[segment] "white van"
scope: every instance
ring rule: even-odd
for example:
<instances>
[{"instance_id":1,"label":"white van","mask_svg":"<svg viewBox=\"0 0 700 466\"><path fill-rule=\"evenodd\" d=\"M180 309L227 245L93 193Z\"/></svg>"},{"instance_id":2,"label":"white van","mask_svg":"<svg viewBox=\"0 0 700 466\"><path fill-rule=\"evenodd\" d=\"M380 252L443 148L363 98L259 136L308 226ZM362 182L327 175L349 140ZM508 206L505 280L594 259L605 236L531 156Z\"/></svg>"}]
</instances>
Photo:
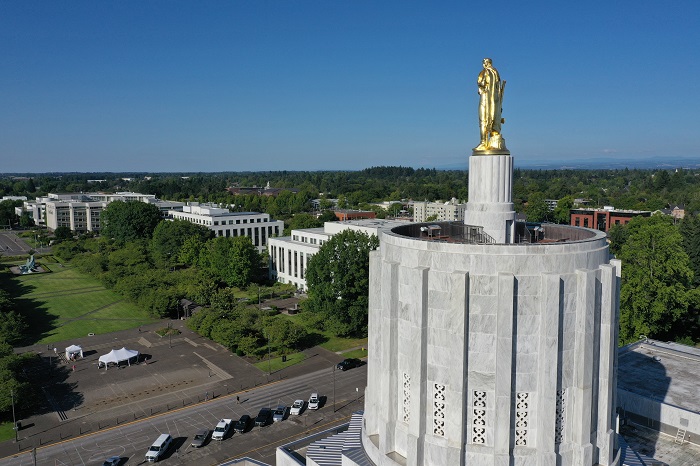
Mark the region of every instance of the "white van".
<instances>
[{"instance_id":1,"label":"white van","mask_svg":"<svg viewBox=\"0 0 700 466\"><path fill-rule=\"evenodd\" d=\"M153 444L149 448L145 456L146 461L151 462L157 462L165 453L169 447L173 440L169 434L161 434Z\"/></svg>"}]
</instances>

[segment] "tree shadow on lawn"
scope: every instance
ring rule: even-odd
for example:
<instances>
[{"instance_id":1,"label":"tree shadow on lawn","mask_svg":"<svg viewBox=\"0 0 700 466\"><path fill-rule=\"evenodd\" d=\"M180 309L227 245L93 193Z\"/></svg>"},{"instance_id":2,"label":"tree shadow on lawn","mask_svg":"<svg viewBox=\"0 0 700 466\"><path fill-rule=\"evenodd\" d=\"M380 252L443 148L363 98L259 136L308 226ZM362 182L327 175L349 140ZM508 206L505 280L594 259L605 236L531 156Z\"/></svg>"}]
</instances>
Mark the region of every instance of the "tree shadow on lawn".
<instances>
[{"instance_id":1,"label":"tree shadow on lawn","mask_svg":"<svg viewBox=\"0 0 700 466\"><path fill-rule=\"evenodd\" d=\"M27 325L26 333L20 343L25 346L34 344L48 336L55 327L59 317L49 314L47 308L39 301L33 298L27 298L26 295L33 291L33 288L26 283L13 277L6 266L5 270L0 272L0 282L3 289L8 292L15 305L15 309L24 319Z\"/></svg>"},{"instance_id":2,"label":"tree shadow on lawn","mask_svg":"<svg viewBox=\"0 0 700 466\"><path fill-rule=\"evenodd\" d=\"M300 343L299 347L303 349L307 349L316 346L318 346L329 341L329 338L325 335L315 332L309 332L306 336Z\"/></svg>"},{"instance_id":3,"label":"tree shadow on lawn","mask_svg":"<svg viewBox=\"0 0 700 466\"><path fill-rule=\"evenodd\" d=\"M62 413L78 407L84 402L84 395L76 390L78 383L68 381L72 371L72 364L62 364L58 358L49 353L45 355L37 355L25 369L25 374L33 389L33 394L35 403L31 406L32 410L31 415L36 415L57 412L60 418L65 417Z\"/></svg>"}]
</instances>

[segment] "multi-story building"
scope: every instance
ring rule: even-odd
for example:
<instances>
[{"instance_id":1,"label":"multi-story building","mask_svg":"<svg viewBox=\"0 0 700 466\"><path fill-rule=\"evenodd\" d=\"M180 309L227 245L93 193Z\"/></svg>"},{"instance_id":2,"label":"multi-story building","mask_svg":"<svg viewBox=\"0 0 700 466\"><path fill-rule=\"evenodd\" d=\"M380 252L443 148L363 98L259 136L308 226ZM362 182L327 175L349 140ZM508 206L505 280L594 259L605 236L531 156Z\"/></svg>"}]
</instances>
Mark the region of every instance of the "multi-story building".
<instances>
[{"instance_id":1,"label":"multi-story building","mask_svg":"<svg viewBox=\"0 0 700 466\"><path fill-rule=\"evenodd\" d=\"M250 238L253 244L260 252L264 251L269 239L282 234L284 227L284 221L270 219L270 214L253 212L232 212L225 208L195 203L183 206L182 210L172 210L168 212L169 218L186 221L207 227L220 237L230 237L245 236Z\"/></svg>"},{"instance_id":2,"label":"multi-story building","mask_svg":"<svg viewBox=\"0 0 700 466\"><path fill-rule=\"evenodd\" d=\"M429 217L436 221L463 221L466 208L466 203L460 203L456 198L452 198L449 202L436 202L418 201L413 203L414 213L414 222L426 222Z\"/></svg>"},{"instance_id":3,"label":"multi-story building","mask_svg":"<svg viewBox=\"0 0 700 466\"><path fill-rule=\"evenodd\" d=\"M325 222L324 227L307 229L292 230L290 236L269 239L268 248L270 267L270 277L282 283L294 284L298 289L307 290L306 271L309 259L318 251L320 247L334 235L345 230L361 231L370 235L378 235L380 230L388 230L396 226L408 223L404 221L373 219L366 219L362 220L352 220L341 222Z\"/></svg>"},{"instance_id":4,"label":"multi-story building","mask_svg":"<svg viewBox=\"0 0 700 466\"><path fill-rule=\"evenodd\" d=\"M108 204L106 201L92 201L86 196L85 200L53 200L45 202L46 222L46 226L51 230L55 230L60 227L66 227L77 233L83 233L89 231L99 231L101 226L100 217L101 213Z\"/></svg>"},{"instance_id":5,"label":"multi-story building","mask_svg":"<svg viewBox=\"0 0 700 466\"><path fill-rule=\"evenodd\" d=\"M24 203L23 210L31 212L36 224L43 224L45 215L45 224L51 231L59 227L68 227L73 231L79 233L90 231L99 231L101 226L100 219L101 213L109 203L116 201L126 202L130 201L143 202L156 205L165 217L169 212L183 209L184 203L173 201L164 201L157 199L154 195L129 192L119 192L115 193L49 193L47 197L41 197Z\"/></svg>"},{"instance_id":6,"label":"multi-story building","mask_svg":"<svg viewBox=\"0 0 700 466\"><path fill-rule=\"evenodd\" d=\"M335 209L334 212L337 218L341 221L355 220L368 219L372 219L376 218L376 212L372 211L367 211L348 209Z\"/></svg>"},{"instance_id":7,"label":"multi-story building","mask_svg":"<svg viewBox=\"0 0 700 466\"><path fill-rule=\"evenodd\" d=\"M597 229L601 231L607 232L612 225L625 225L634 217L638 216L647 217L651 216L651 211L620 210L616 210L612 207L608 206L602 209L570 209L571 216L570 225L572 226Z\"/></svg>"}]
</instances>

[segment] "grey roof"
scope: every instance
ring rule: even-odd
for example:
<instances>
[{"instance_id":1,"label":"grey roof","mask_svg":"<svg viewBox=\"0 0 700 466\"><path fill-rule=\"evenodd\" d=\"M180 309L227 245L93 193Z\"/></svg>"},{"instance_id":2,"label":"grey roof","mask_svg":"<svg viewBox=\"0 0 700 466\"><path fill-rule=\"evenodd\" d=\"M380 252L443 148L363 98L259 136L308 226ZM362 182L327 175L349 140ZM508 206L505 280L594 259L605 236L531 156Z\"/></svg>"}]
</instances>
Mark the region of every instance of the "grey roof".
<instances>
[{"instance_id":1,"label":"grey roof","mask_svg":"<svg viewBox=\"0 0 700 466\"><path fill-rule=\"evenodd\" d=\"M618 388L661 402L695 412L700 412L700 397L698 397L698 374L700 374L700 349L672 342L667 343L646 339L619 349L618 358Z\"/></svg>"}]
</instances>

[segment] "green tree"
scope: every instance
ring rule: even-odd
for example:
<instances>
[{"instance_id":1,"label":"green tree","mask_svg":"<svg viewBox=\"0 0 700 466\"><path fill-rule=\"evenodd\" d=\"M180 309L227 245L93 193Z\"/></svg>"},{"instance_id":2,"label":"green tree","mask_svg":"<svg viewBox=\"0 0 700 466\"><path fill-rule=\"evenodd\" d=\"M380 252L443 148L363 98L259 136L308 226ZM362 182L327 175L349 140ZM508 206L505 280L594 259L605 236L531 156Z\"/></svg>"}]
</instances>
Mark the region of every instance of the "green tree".
<instances>
[{"instance_id":1,"label":"green tree","mask_svg":"<svg viewBox=\"0 0 700 466\"><path fill-rule=\"evenodd\" d=\"M683 238L682 244L685 251L689 257L690 265L694 273L693 285L700 288L700 215L692 215L690 214L685 216L682 222L680 223L679 228Z\"/></svg>"},{"instance_id":2,"label":"green tree","mask_svg":"<svg viewBox=\"0 0 700 466\"><path fill-rule=\"evenodd\" d=\"M337 335L367 335L367 321L369 277L369 253L380 245L377 236L351 230L346 230L335 235L321 247L317 253L309 260L307 271L307 284L309 288L309 298L306 303L310 310L324 316L324 326Z\"/></svg>"},{"instance_id":3,"label":"green tree","mask_svg":"<svg viewBox=\"0 0 700 466\"><path fill-rule=\"evenodd\" d=\"M158 208L154 205L136 201L127 201L129 202L116 201L109 204L103 211L101 215L102 227L101 234L108 238L113 238L116 242L121 244L138 239L150 239L156 227L161 220L161 214Z\"/></svg>"},{"instance_id":4,"label":"green tree","mask_svg":"<svg viewBox=\"0 0 700 466\"><path fill-rule=\"evenodd\" d=\"M292 218L289 223L289 227L285 229L285 236L291 235L291 230L296 229L303 229L323 227L323 223L316 218L312 215L307 213L296 213Z\"/></svg>"},{"instance_id":5,"label":"green tree","mask_svg":"<svg viewBox=\"0 0 700 466\"><path fill-rule=\"evenodd\" d=\"M610 227L608 233L610 252L617 257L620 253L629 236L629 230L626 225L616 224Z\"/></svg>"},{"instance_id":6,"label":"green tree","mask_svg":"<svg viewBox=\"0 0 700 466\"><path fill-rule=\"evenodd\" d=\"M238 236L240 237L218 237L208 242L208 247L204 261L205 265L213 275L230 286L245 287L251 282L258 272L261 265L261 261L259 253L248 237Z\"/></svg>"},{"instance_id":7,"label":"green tree","mask_svg":"<svg viewBox=\"0 0 700 466\"><path fill-rule=\"evenodd\" d=\"M162 221L156 225L150 245L151 252L156 263L169 267L178 262L182 247L189 238L196 237L203 243L212 237L212 231L201 225L194 224L190 222L182 220L177 220L173 221Z\"/></svg>"},{"instance_id":8,"label":"green tree","mask_svg":"<svg viewBox=\"0 0 700 466\"><path fill-rule=\"evenodd\" d=\"M328 222L336 221L340 220L338 218L332 210L327 210L322 212L320 216L318 218L319 222L323 225L323 223Z\"/></svg>"},{"instance_id":9,"label":"green tree","mask_svg":"<svg viewBox=\"0 0 700 466\"><path fill-rule=\"evenodd\" d=\"M694 274L689 266L688 256L683 249L681 234L668 218L661 215L655 215L649 218L635 217L628 223L629 235L619 255L623 265L620 304L620 341L624 344L635 341L642 335L664 340L681 338L687 335L682 329L695 320L688 309L695 296L688 289Z\"/></svg>"},{"instance_id":10,"label":"green tree","mask_svg":"<svg viewBox=\"0 0 700 466\"><path fill-rule=\"evenodd\" d=\"M270 344L278 349L279 352L285 353L289 353L298 348L306 338L308 334L305 328L285 318L275 318L266 329L266 333L270 340Z\"/></svg>"},{"instance_id":11,"label":"green tree","mask_svg":"<svg viewBox=\"0 0 700 466\"><path fill-rule=\"evenodd\" d=\"M73 234L69 227L64 226L60 226L55 229L53 233L54 234L54 238L57 242L59 241L68 240L73 238Z\"/></svg>"},{"instance_id":12,"label":"green tree","mask_svg":"<svg viewBox=\"0 0 700 466\"><path fill-rule=\"evenodd\" d=\"M535 192L529 196L525 210L528 222L543 222L548 220L551 215L549 208L545 201L545 195L541 192Z\"/></svg>"},{"instance_id":13,"label":"green tree","mask_svg":"<svg viewBox=\"0 0 700 466\"><path fill-rule=\"evenodd\" d=\"M573 196L565 196L559 199L553 213L553 218L555 223L562 224L570 224L570 210L572 209L574 202Z\"/></svg>"}]
</instances>

